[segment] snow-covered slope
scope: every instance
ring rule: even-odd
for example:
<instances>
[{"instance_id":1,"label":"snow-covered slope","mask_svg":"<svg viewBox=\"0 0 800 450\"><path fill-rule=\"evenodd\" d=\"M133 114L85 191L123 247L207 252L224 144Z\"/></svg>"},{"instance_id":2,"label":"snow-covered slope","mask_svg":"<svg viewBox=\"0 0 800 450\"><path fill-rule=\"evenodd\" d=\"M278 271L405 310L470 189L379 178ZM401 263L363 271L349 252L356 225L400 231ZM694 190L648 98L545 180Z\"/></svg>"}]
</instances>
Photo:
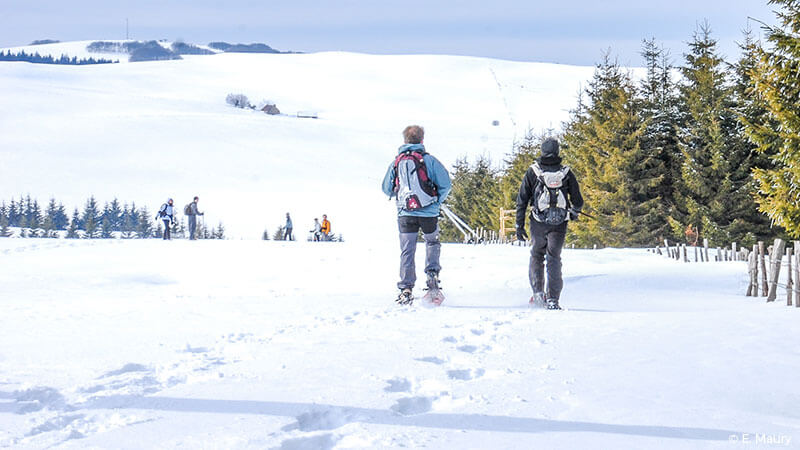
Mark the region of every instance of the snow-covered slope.
<instances>
[{"instance_id":1,"label":"snow-covered slope","mask_svg":"<svg viewBox=\"0 0 800 450\"><path fill-rule=\"evenodd\" d=\"M155 209L169 196L181 206L198 194L209 223L224 222L233 237L258 238L265 227L274 231L287 211L292 212L298 230L325 212L346 239L381 238L372 231L394 232L392 207L379 190L380 180L401 141L401 130L411 122L426 126L428 149L450 167L458 157L487 154L498 162L527 129L558 128L574 104L581 84L590 78L593 68L444 56L377 56L341 53L295 55L232 54L186 57L182 60L77 67L0 62L0 157L3 161L0 194L5 199L27 193L44 200L53 195L70 207L81 206L89 194L107 202L116 197ZM274 101L286 116L271 116L226 105L225 98L228 93L244 93L254 104L265 98ZM290 117L300 111L314 111L320 116L318 120Z\"/></svg>"},{"instance_id":2,"label":"snow-covered slope","mask_svg":"<svg viewBox=\"0 0 800 450\"><path fill-rule=\"evenodd\" d=\"M394 241L366 245L224 241L92 241L0 239L0 300L0 447L29 448L378 448L509 449L554 448L646 449L657 448L734 448L728 439L750 439L750 448L764 448L768 438L796 448L800 433L797 381L800 310L744 297L745 263L681 264L637 250L565 251L564 311L527 310L527 248L505 246L444 245L442 281L449 300L438 310L398 307L392 301L398 256Z\"/></svg>"}]
</instances>

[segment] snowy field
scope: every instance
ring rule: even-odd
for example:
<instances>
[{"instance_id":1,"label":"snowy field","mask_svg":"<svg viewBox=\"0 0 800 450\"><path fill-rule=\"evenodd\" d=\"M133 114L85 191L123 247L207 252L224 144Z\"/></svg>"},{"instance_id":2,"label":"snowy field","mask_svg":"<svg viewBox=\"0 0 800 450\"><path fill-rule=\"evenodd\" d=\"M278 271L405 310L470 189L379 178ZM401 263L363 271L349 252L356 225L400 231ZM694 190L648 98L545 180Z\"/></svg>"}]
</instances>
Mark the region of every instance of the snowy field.
<instances>
[{"instance_id":1,"label":"snowy field","mask_svg":"<svg viewBox=\"0 0 800 450\"><path fill-rule=\"evenodd\" d=\"M313 54L229 54L186 56L183 60L80 66L0 62L0 201L29 194L45 204L51 196L65 203L70 213L93 195L102 203L116 198L155 210L171 196L180 208L198 194L209 225L225 224L230 238L258 239L266 227L273 233L290 211L297 231L310 229L314 218L327 213L335 231L349 240L375 240L394 233L393 206L380 191L380 181L402 142L402 128L413 123L426 127L426 147L450 169L458 157L489 156L498 164L529 127L538 132L549 127L558 129L576 103L580 86L592 77L593 68L448 56L380 56L333 52ZM253 104L271 99L284 115L276 116L229 107L224 100L229 93L244 93ZM80 42L44 45L52 51L79 55ZM297 118L298 112L316 112L318 120Z\"/></svg>"},{"instance_id":2,"label":"snowy field","mask_svg":"<svg viewBox=\"0 0 800 450\"><path fill-rule=\"evenodd\" d=\"M91 241L2 239L0 281L0 446L27 448L392 448L751 448L770 447L767 438L795 448L800 438L797 379L800 368L800 310L744 297L745 263L681 264L638 250L565 250L565 289L560 312L527 309L527 248L504 246L444 245L442 281L448 300L438 309L394 305L398 253L394 240L378 244L239 241ZM730 442L731 436L752 441L747 445Z\"/></svg>"}]
</instances>

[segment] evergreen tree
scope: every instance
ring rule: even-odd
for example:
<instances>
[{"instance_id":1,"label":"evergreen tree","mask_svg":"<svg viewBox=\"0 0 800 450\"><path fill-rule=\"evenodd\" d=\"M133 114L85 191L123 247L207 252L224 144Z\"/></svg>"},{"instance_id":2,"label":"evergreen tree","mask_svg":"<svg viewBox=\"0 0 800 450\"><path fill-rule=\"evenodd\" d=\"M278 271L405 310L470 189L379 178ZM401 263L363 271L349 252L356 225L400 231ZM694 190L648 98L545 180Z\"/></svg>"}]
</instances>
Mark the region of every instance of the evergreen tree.
<instances>
[{"instance_id":1,"label":"evergreen tree","mask_svg":"<svg viewBox=\"0 0 800 450\"><path fill-rule=\"evenodd\" d=\"M512 153L504 160L504 169L499 184L502 195L501 201L503 209L515 209L516 205L516 201L522 181L528 169L536 160L540 153L541 144L545 139L554 135L553 131L549 130L540 135L535 135L529 130L521 142L516 142L513 147Z\"/></svg>"},{"instance_id":2,"label":"evergreen tree","mask_svg":"<svg viewBox=\"0 0 800 450\"><path fill-rule=\"evenodd\" d=\"M221 222L220 222L217 227L214 231L213 234L213 238L216 239L225 239L225 230Z\"/></svg>"},{"instance_id":3,"label":"evergreen tree","mask_svg":"<svg viewBox=\"0 0 800 450\"><path fill-rule=\"evenodd\" d=\"M86 233L85 237L90 239L98 237L100 231L99 229L101 221L101 216L98 209L98 205L93 195L91 196L85 206L82 219Z\"/></svg>"},{"instance_id":4,"label":"evergreen tree","mask_svg":"<svg viewBox=\"0 0 800 450\"><path fill-rule=\"evenodd\" d=\"M723 59L717 54L717 41L711 37L709 24L703 24L695 34L693 40L689 43L690 51L685 56L685 66L681 68L684 80L680 87L681 104L686 116L686 125L680 132L680 144L683 160L678 201L685 214L682 226L697 228L700 237L706 237L714 245L724 245L732 240L729 227L732 223L729 207L735 198L734 194L741 186L742 178L734 175L735 168L741 163L741 155L734 151L736 119L732 109L732 90L729 85Z\"/></svg>"},{"instance_id":5,"label":"evergreen tree","mask_svg":"<svg viewBox=\"0 0 800 450\"><path fill-rule=\"evenodd\" d=\"M3 214L0 214L0 237L10 237L12 233L9 226L8 221L7 215Z\"/></svg>"},{"instance_id":6,"label":"evergreen tree","mask_svg":"<svg viewBox=\"0 0 800 450\"><path fill-rule=\"evenodd\" d=\"M270 235L268 231L268 229L265 229L262 234L262 240L268 241L269 239L270 241Z\"/></svg>"},{"instance_id":7,"label":"evergreen tree","mask_svg":"<svg viewBox=\"0 0 800 450\"><path fill-rule=\"evenodd\" d=\"M273 240L278 241L285 240L283 239L284 235L284 228L283 226L279 226L276 230L273 236Z\"/></svg>"},{"instance_id":8,"label":"evergreen tree","mask_svg":"<svg viewBox=\"0 0 800 450\"><path fill-rule=\"evenodd\" d=\"M680 215L675 205L674 192L681 173L681 153L679 145L678 130L681 125L676 86L672 79L673 67L667 50L657 45L654 39L644 40L641 53L647 70L646 77L640 82L638 90L639 112L646 125L640 144L643 153L655 158L654 163L655 170L663 172L663 177L650 190L650 197L660 199L651 206L658 209L651 212L649 223L644 224L659 243L665 238L682 238L683 230L680 225Z\"/></svg>"},{"instance_id":9,"label":"evergreen tree","mask_svg":"<svg viewBox=\"0 0 800 450\"><path fill-rule=\"evenodd\" d=\"M16 203L12 197L10 202L8 216L9 226L14 227L19 227L19 220L22 214L21 211L21 206Z\"/></svg>"},{"instance_id":10,"label":"evergreen tree","mask_svg":"<svg viewBox=\"0 0 800 450\"><path fill-rule=\"evenodd\" d=\"M51 198L46 209L44 214L44 218L42 222L42 228L44 232L45 237L57 237L57 234L54 232L56 228L55 222L58 211L58 207L56 204L55 199Z\"/></svg>"},{"instance_id":11,"label":"evergreen tree","mask_svg":"<svg viewBox=\"0 0 800 450\"><path fill-rule=\"evenodd\" d=\"M120 203L116 197L105 209L103 216L109 220L112 231L121 231L123 218L123 212Z\"/></svg>"},{"instance_id":12,"label":"evergreen tree","mask_svg":"<svg viewBox=\"0 0 800 450\"><path fill-rule=\"evenodd\" d=\"M76 207L73 213L72 218L68 227L67 230L66 238L70 239L74 239L79 238L78 229L79 231L80 219L79 212Z\"/></svg>"},{"instance_id":13,"label":"evergreen tree","mask_svg":"<svg viewBox=\"0 0 800 450\"><path fill-rule=\"evenodd\" d=\"M483 227L491 229L498 229L501 203L498 172L492 168L491 162L488 157L479 156L474 165L470 165L465 158L461 158L456 161L452 177L452 188L447 202L452 211L473 228ZM441 221L441 237L446 242L463 242L463 235L448 221Z\"/></svg>"},{"instance_id":14,"label":"evergreen tree","mask_svg":"<svg viewBox=\"0 0 800 450\"><path fill-rule=\"evenodd\" d=\"M138 213L136 233L138 238L149 238L153 232L153 227L150 221L150 214L146 207L143 207ZM135 204L132 208L132 211L135 211Z\"/></svg>"},{"instance_id":15,"label":"evergreen tree","mask_svg":"<svg viewBox=\"0 0 800 450\"><path fill-rule=\"evenodd\" d=\"M100 237L104 239L113 238L113 231L112 220L109 216L105 216L102 220L100 230Z\"/></svg>"},{"instance_id":16,"label":"evergreen tree","mask_svg":"<svg viewBox=\"0 0 800 450\"><path fill-rule=\"evenodd\" d=\"M657 237L651 224L657 221L661 201L655 190L664 180L663 166L656 156L645 152L640 145L646 125L640 117L635 99L635 89L629 76L606 53L602 63L597 66L593 78L585 92L589 102L586 106L581 98L566 127L564 139L566 148L562 155L566 164L570 165L579 180L583 196L588 200L586 208L591 210L596 220L581 220L569 226L570 239L579 245L623 246L652 244Z\"/></svg>"},{"instance_id":17,"label":"evergreen tree","mask_svg":"<svg viewBox=\"0 0 800 450\"><path fill-rule=\"evenodd\" d=\"M67 215L65 206L60 203L59 204L53 218L54 228L57 230L66 230L69 223L69 219Z\"/></svg>"},{"instance_id":18,"label":"evergreen tree","mask_svg":"<svg viewBox=\"0 0 800 450\"><path fill-rule=\"evenodd\" d=\"M758 60L751 72L753 93L767 113L763 121L745 120L746 133L761 153L771 159L772 167L756 167L753 172L758 188L756 200L760 210L768 215L773 222L783 227L793 238L800 238L800 194L798 188L800 181L800 113L797 106L800 101L800 35L800 3L796 0L770 0L769 4L781 7L776 12L780 26L766 28L766 39L770 46L754 49Z\"/></svg>"}]
</instances>

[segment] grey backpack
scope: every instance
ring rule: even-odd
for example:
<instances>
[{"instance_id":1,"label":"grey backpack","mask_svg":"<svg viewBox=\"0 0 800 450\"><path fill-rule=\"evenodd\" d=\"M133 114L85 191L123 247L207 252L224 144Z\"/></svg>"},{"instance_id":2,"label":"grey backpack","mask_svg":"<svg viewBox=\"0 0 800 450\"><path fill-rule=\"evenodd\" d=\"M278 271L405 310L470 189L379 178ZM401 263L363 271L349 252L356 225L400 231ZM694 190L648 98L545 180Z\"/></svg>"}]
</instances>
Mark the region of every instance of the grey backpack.
<instances>
[{"instance_id":1,"label":"grey backpack","mask_svg":"<svg viewBox=\"0 0 800 450\"><path fill-rule=\"evenodd\" d=\"M537 182L532 201L532 210L534 217L537 221L551 225L558 225L563 223L569 219L569 205L564 192L564 180L571 169L567 166L562 167L557 171L551 172L543 171L536 161L531 167L537 177Z\"/></svg>"}]
</instances>

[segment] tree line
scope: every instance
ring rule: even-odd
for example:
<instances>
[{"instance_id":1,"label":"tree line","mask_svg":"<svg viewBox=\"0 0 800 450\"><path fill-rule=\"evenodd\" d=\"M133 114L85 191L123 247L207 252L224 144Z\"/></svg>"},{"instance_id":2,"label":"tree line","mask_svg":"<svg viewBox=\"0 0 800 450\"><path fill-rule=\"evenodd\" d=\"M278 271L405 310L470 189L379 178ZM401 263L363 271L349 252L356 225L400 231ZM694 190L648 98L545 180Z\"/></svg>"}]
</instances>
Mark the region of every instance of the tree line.
<instances>
[{"instance_id":1,"label":"tree line","mask_svg":"<svg viewBox=\"0 0 800 450\"><path fill-rule=\"evenodd\" d=\"M14 54L9 50L7 51L0 51L0 61L19 61L32 63L49 64L76 65L105 64L119 62L106 59L92 57L80 59L74 56L70 57L64 54L57 58L50 55L40 55L38 52L34 53L27 53L23 50Z\"/></svg>"},{"instance_id":2,"label":"tree line","mask_svg":"<svg viewBox=\"0 0 800 450\"><path fill-rule=\"evenodd\" d=\"M605 53L559 133L549 129L539 135L530 134L515 144L511 153L498 169L484 156L471 163L461 158L454 166L454 186L449 202L452 210L474 227L499 228L499 208L513 209L519 184L526 170L538 156L539 146L545 137L556 135L562 143L562 156L578 177L586 204L585 208L595 219L582 218L569 227L568 241L579 246L652 246L666 239L692 243L707 239L714 246L735 242L749 246L756 241L781 236L800 238L800 87L800 14L796 0L773 0L769 3L779 6L777 27L764 26L766 44L755 39L751 30L743 33L738 60L728 64L720 54L708 23L699 25L679 66L674 64L668 51L652 39L643 41L642 50L645 72L637 78ZM462 236L447 223L442 227L444 239L459 241Z\"/></svg>"},{"instance_id":3,"label":"tree line","mask_svg":"<svg viewBox=\"0 0 800 450\"><path fill-rule=\"evenodd\" d=\"M135 203L122 203L117 199L104 203L102 207L93 195L88 199L81 212L77 207L69 217L66 208L63 204L51 198L45 207L29 195L9 202L0 201L0 237L9 237L13 235L12 228L18 228L20 237L104 239L102 238L161 238L164 232L162 221L153 226L154 215L145 207L138 208ZM225 239L225 229L221 222L217 227L210 229L203 223L198 226L197 237L207 239ZM175 235L186 235L186 225L180 220L172 230Z\"/></svg>"}]
</instances>

